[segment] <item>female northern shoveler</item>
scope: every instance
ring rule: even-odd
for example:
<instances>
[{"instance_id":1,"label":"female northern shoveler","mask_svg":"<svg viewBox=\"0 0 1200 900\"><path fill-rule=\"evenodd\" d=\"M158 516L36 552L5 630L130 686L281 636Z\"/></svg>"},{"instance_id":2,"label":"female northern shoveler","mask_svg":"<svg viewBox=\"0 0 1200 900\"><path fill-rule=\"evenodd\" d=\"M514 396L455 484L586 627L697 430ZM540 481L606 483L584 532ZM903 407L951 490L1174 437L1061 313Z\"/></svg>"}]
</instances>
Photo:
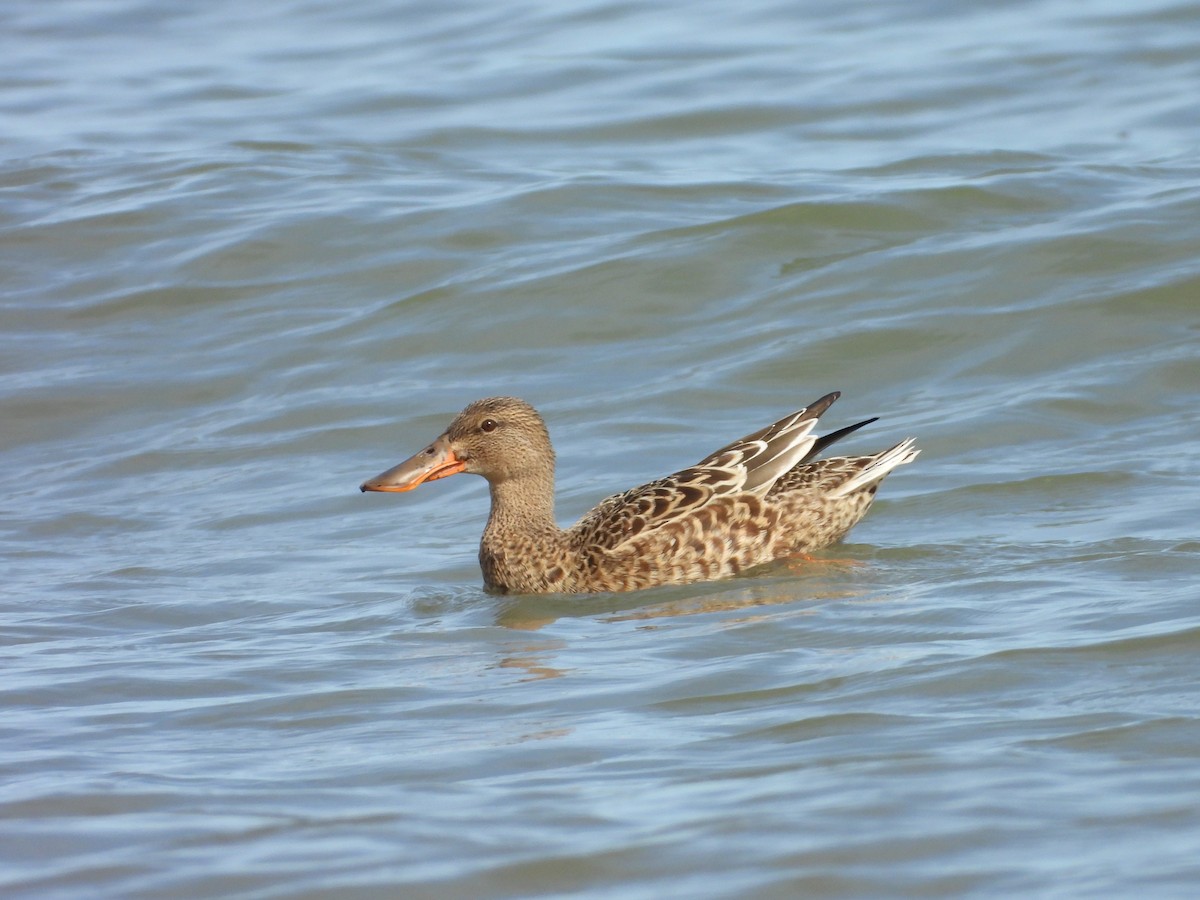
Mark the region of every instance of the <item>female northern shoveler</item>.
<instances>
[{"instance_id":1,"label":"female northern shoveler","mask_svg":"<svg viewBox=\"0 0 1200 900\"><path fill-rule=\"evenodd\" d=\"M607 498L565 531L554 522L554 454L544 420L528 403L513 397L487 398L468 405L429 447L360 486L362 491L408 491L422 483L462 472L482 475L490 484L491 512L482 537L479 557L487 590L504 593L621 591L729 577L753 566L815 550L837 542L865 515L884 476L918 456L912 438L874 455L813 459L824 448L876 419L867 420L820 437L810 434L820 416L841 394L835 392L769 426L721 448L688 469Z\"/></svg>"}]
</instances>

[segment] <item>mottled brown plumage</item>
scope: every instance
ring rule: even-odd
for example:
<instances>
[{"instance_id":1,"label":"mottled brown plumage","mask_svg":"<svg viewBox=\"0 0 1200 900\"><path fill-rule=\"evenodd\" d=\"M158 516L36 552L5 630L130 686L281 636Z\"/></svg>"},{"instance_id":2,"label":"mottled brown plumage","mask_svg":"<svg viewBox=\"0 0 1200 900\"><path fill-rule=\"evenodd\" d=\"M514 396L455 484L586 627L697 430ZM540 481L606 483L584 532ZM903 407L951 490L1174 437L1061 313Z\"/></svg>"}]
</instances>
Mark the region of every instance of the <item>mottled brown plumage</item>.
<instances>
[{"instance_id":1,"label":"mottled brown plumage","mask_svg":"<svg viewBox=\"0 0 1200 900\"><path fill-rule=\"evenodd\" d=\"M810 434L818 418L840 395L835 392L767 427L721 448L690 468L603 500L569 529L560 529L554 519L554 454L544 421L528 403L512 397L487 398L468 405L435 442L413 457L362 485L363 491L407 491L424 482L462 472L482 475L490 483L491 511L479 548L485 587L500 593L525 593L618 591L723 578L761 564L825 547L840 540L868 511L879 483L893 468L912 461L918 453L911 438L875 455L813 459L824 448L875 419L860 423L819 438Z\"/></svg>"}]
</instances>

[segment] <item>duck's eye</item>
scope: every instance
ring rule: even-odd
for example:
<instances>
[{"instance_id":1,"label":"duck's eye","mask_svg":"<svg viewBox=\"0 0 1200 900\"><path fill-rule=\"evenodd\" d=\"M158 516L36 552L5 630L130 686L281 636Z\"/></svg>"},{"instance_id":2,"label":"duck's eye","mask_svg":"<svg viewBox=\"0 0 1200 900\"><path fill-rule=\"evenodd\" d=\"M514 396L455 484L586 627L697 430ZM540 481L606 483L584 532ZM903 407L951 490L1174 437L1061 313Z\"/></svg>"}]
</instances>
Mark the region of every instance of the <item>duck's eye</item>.
<instances>
[{"instance_id":1,"label":"duck's eye","mask_svg":"<svg viewBox=\"0 0 1200 900\"><path fill-rule=\"evenodd\" d=\"M498 424L495 420L489 419L485 419L480 426L481 431L488 433L492 432L496 429Z\"/></svg>"}]
</instances>

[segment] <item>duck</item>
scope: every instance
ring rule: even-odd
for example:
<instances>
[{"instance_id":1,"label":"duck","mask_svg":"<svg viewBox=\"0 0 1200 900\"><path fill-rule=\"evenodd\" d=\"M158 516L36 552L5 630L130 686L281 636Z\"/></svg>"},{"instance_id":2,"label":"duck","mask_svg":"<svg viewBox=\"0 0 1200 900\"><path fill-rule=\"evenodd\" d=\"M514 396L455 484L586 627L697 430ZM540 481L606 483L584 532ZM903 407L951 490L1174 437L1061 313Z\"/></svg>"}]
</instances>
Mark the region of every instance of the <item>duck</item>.
<instances>
[{"instance_id":1,"label":"duck","mask_svg":"<svg viewBox=\"0 0 1200 900\"><path fill-rule=\"evenodd\" d=\"M485 590L499 594L523 594L620 592L728 578L767 563L804 556L840 541L867 513L884 478L897 467L912 462L919 452L912 437L874 454L817 458L826 448L879 418L871 418L818 437L812 433L820 417L841 395L835 391L765 427L724 446L685 469L604 499L567 529L559 527L554 515L555 455L544 419L527 401L502 395L474 401L459 413L440 436L410 458L361 484L362 492L406 492L426 483L461 473L481 475L489 484L491 507L480 543L479 558Z\"/></svg>"}]
</instances>

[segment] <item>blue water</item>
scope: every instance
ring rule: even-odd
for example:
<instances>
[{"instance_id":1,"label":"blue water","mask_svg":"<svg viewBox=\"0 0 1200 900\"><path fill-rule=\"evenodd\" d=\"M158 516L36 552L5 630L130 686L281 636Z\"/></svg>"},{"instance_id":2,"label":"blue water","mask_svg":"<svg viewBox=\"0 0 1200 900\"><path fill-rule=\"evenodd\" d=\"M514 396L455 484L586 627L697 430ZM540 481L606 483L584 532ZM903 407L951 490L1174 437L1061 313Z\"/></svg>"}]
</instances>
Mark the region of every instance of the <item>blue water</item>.
<instances>
[{"instance_id":1,"label":"blue water","mask_svg":"<svg viewBox=\"0 0 1200 900\"><path fill-rule=\"evenodd\" d=\"M1200 880L1200 728L1197 499L1200 306L1200 3L835 3L423 5L307 2L172 4L116 1L12 5L0 11L0 385L0 655L0 892L7 897L519 897L1191 896ZM589 597L496 597L483 593L475 553L489 502L481 480L455 477L403 495L360 495L358 483L426 445L468 401L491 394L523 395L545 414L559 457L558 517L570 522L604 496L675 470L830 390L842 390L828 427L881 416L843 446L864 453L915 435L923 455L891 476L846 545L731 582Z\"/></svg>"}]
</instances>

